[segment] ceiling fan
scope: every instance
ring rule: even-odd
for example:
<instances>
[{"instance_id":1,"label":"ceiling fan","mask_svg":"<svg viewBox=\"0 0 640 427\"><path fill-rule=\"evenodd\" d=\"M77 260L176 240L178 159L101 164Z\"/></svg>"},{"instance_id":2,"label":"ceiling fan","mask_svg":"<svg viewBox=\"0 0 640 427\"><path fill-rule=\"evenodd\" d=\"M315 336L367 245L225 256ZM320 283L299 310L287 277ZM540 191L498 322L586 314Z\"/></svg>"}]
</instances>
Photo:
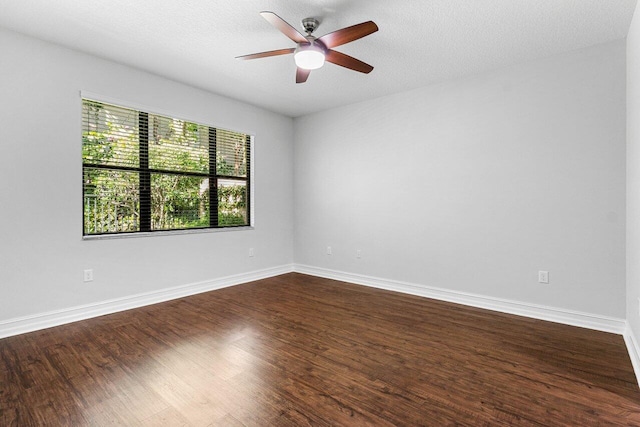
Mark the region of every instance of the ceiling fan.
<instances>
[{"instance_id":1,"label":"ceiling fan","mask_svg":"<svg viewBox=\"0 0 640 427\"><path fill-rule=\"evenodd\" d=\"M308 35L304 36L293 27L273 12L264 11L259 14L272 25L297 44L297 48L288 48L240 56L235 59L247 60L289 54L293 53L297 68L296 77L296 83L304 83L312 70L322 67L325 61L356 71L368 74L373 70L372 66L350 56L334 50L333 48L356 40L378 31L377 25L373 21L368 21L332 32L317 38L312 35L319 25L319 21L314 18L306 18L302 20L302 26Z\"/></svg>"}]
</instances>

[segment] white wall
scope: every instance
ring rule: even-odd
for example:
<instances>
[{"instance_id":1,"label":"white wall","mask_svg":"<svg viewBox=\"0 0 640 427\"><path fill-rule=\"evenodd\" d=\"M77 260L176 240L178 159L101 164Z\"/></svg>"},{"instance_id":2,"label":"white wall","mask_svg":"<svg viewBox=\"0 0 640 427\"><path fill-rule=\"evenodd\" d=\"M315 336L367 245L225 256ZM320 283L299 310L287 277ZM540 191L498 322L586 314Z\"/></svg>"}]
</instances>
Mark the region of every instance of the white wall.
<instances>
[{"instance_id":1,"label":"white wall","mask_svg":"<svg viewBox=\"0 0 640 427\"><path fill-rule=\"evenodd\" d=\"M625 317L625 44L621 41L291 120L286 117L117 64L12 33L0 30L0 118L0 322L20 317L284 265L291 262L460 291L616 317ZM256 230L96 241L82 241L80 114L80 89L177 113L192 119L255 134ZM628 291L632 306L627 315L635 330L640 331L636 306L639 285ZM637 18L629 38L629 76L637 58ZM550 270L551 282L547 287L535 282L538 269ZM629 287L638 282L640 265L629 262ZM82 283L82 269L94 268L95 282ZM630 259L640 246L640 236L629 240ZM636 216L638 196L629 198L629 212ZM629 192L640 182L629 169ZM255 258L246 257L249 246L257 249ZM629 136L637 126L629 119ZM330 244L334 255L324 254Z\"/></svg>"},{"instance_id":2,"label":"white wall","mask_svg":"<svg viewBox=\"0 0 640 427\"><path fill-rule=\"evenodd\" d=\"M109 300L254 271L292 264L292 254L292 119L143 72L9 32L0 30L0 197L0 321ZM90 241L82 241L81 90L156 108L159 112L170 111L192 120L255 134L255 230ZM84 284L82 270L94 268L95 282ZM248 247L255 247L255 257L248 258Z\"/></svg>"},{"instance_id":3,"label":"white wall","mask_svg":"<svg viewBox=\"0 0 640 427\"><path fill-rule=\"evenodd\" d=\"M627 154L627 239L626 243L627 253L627 279L626 297L627 301L626 314L627 321L635 338L635 342L640 344L640 322L638 297L640 297L640 11L637 7L627 38Z\"/></svg>"},{"instance_id":4,"label":"white wall","mask_svg":"<svg viewBox=\"0 0 640 427\"><path fill-rule=\"evenodd\" d=\"M294 204L295 208L294 253L297 264L528 303L618 318L625 317L625 43L616 42L299 118L294 121ZM537 270L549 270L551 284L543 285L537 283ZM333 255L326 255L326 246L333 248ZM363 258L355 258L359 248Z\"/></svg>"}]
</instances>

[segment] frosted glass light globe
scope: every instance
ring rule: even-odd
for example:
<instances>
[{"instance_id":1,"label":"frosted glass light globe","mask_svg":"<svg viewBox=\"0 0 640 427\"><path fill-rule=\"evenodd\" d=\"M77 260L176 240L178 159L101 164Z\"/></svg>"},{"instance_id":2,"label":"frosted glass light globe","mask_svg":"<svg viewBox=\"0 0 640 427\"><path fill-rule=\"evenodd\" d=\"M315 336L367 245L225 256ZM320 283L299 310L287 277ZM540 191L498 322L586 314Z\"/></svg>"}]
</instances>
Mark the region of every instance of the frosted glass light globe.
<instances>
[{"instance_id":1,"label":"frosted glass light globe","mask_svg":"<svg viewBox=\"0 0 640 427\"><path fill-rule=\"evenodd\" d=\"M315 45L311 44L312 45L299 46L296 50L294 57L295 62L298 67L303 69L310 70L314 70L319 68L323 66L325 59L324 51L319 47Z\"/></svg>"}]
</instances>

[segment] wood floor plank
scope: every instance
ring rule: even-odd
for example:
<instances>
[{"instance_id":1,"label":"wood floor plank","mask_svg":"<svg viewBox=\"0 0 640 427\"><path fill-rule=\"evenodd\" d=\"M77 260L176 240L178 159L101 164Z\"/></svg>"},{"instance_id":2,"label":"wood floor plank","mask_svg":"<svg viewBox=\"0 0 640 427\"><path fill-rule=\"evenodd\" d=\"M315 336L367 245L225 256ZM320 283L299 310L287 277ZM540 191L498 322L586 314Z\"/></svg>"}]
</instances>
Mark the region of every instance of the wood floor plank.
<instances>
[{"instance_id":1,"label":"wood floor plank","mask_svg":"<svg viewBox=\"0 0 640 427\"><path fill-rule=\"evenodd\" d=\"M293 273L281 276L0 340L0 425L15 426L63 425L218 426L419 426L568 426L640 426L640 392L622 337L615 335Z\"/></svg>"}]
</instances>

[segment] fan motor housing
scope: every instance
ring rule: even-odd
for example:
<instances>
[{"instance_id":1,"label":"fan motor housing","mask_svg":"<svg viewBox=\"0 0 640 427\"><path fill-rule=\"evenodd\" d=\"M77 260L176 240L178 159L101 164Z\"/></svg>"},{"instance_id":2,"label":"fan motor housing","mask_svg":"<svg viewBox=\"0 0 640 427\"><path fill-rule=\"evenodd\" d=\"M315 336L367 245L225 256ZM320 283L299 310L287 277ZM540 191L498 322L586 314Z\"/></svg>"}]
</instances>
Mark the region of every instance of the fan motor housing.
<instances>
[{"instance_id":1,"label":"fan motor housing","mask_svg":"<svg viewBox=\"0 0 640 427\"><path fill-rule=\"evenodd\" d=\"M306 33L310 35L311 34L317 29L320 23L317 19L313 18L305 18L301 21L302 25L302 26Z\"/></svg>"}]
</instances>

